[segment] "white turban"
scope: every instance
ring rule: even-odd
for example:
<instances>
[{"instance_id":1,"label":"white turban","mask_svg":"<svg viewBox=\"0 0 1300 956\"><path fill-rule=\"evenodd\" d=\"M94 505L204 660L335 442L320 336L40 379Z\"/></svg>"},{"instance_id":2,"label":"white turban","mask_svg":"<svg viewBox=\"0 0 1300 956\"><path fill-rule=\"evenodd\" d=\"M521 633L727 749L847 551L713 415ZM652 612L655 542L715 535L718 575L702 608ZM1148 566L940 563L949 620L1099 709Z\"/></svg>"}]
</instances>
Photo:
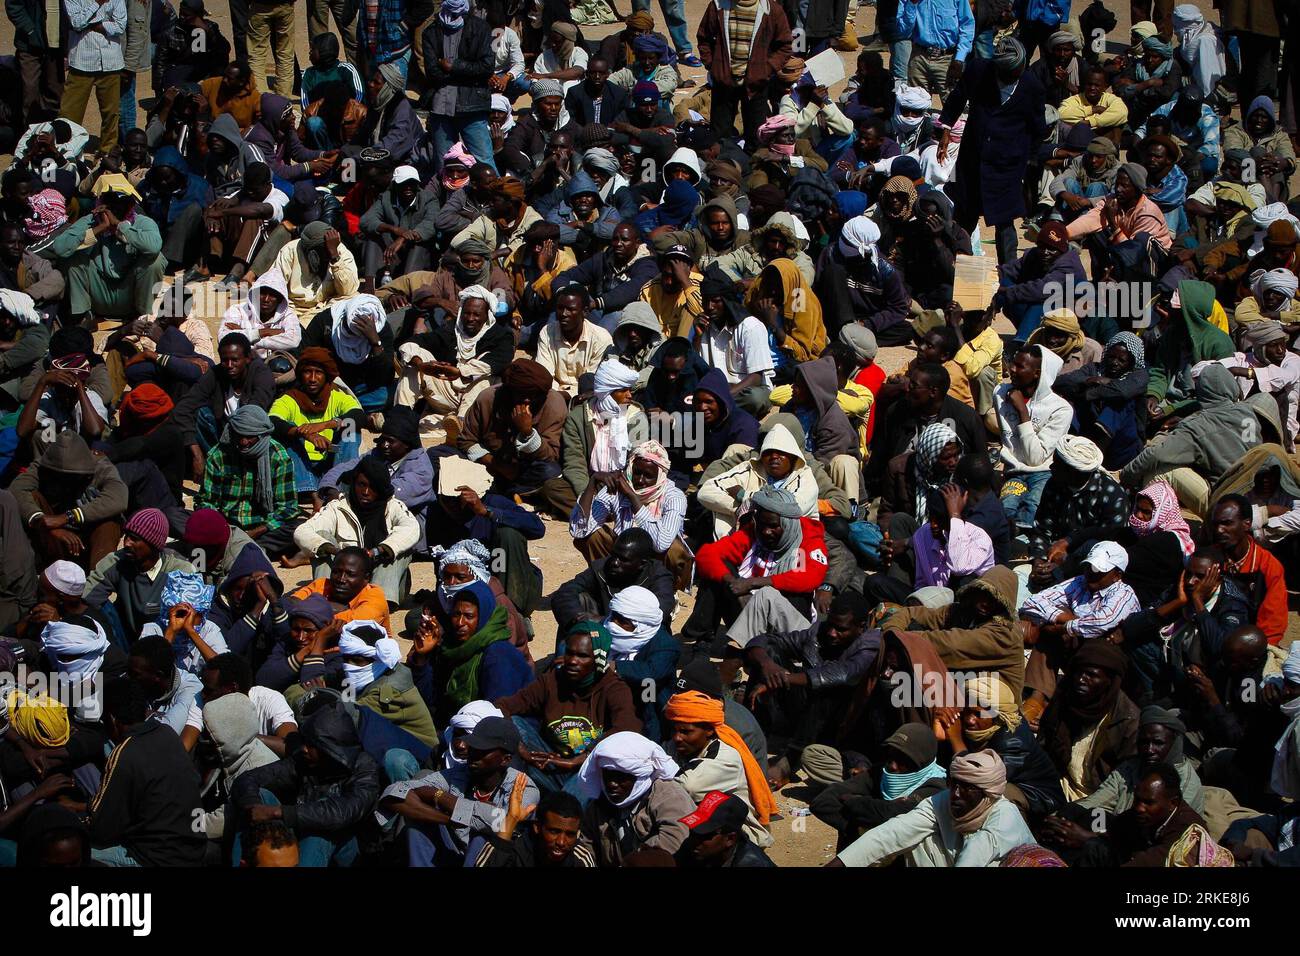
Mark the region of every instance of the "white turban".
<instances>
[{"instance_id":1,"label":"white turban","mask_svg":"<svg viewBox=\"0 0 1300 956\"><path fill-rule=\"evenodd\" d=\"M881 237L879 226L867 216L857 216L847 221L844 225L839 241L839 248L844 255L851 257L861 257L871 259L876 257L877 243Z\"/></svg>"},{"instance_id":2,"label":"white turban","mask_svg":"<svg viewBox=\"0 0 1300 956\"><path fill-rule=\"evenodd\" d=\"M639 377L638 372L628 367L618 360L611 358L603 361L598 365L594 375L594 391L598 394L607 394L616 390L632 388L636 385Z\"/></svg>"},{"instance_id":3,"label":"white turban","mask_svg":"<svg viewBox=\"0 0 1300 956\"><path fill-rule=\"evenodd\" d=\"M368 631L387 635L385 630L379 622L359 620L350 622L345 625L338 641L339 655L361 657L373 662L368 665L345 663L344 668L349 686L358 693L380 676L395 667L401 660L400 646L392 638L385 636L371 643L359 636L359 632Z\"/></svg>"},{"instance_id":4,"label":"white turban","mask_svg":"<svg viewBox=\"0 0 1300 956\"><path fill-rule=\"evenodd\" d=\"M1300 280L1290 269L1278 268L1270 270L1257 270L1250 275L1249 280L1252 293L1262 308L1264 295L1269 292L1279 291L1285 294L1287 301L1282 305L1281 310L1289 309L1300 285Z\"/></svg>"},{"instance_id":5,"label":"white turban","mask_svg":"<svg viewBox=\"0 0 1300 956\"><path fill-rule=\"evenodd\" d=\"M374 295L362 293L331 306L332 318L332 343L335 354L341 362L352 365L360 364L370 357L371 351L370 342L356 330L359 322L364 316L374 319L376 332L382 331L387 321L385 309L379 299Z\"/></svg>"},{"instance_id":6,"label":"white turban","mask_svg":"<svg viewBox=\"0 0 1300 956\"><path fill-rule=\"evenodd\" d=\"M612 660L624 660L632 658L660 630L663 620L663 612L658 600L652 592L642 586L630 586L612 596L609 607L609 613L605 622L613 638L611 649ZM615 615L629 620L634 626L632 630L627 630L611 621Z\"/></svg>"},{"instance_id":7,"label":"white turban","mask_svg":"<svg viewBox=\"0 0 1300 956\"><path fill-rule=\"evenodd\" d=\"M901 85L895 90L897 104L901 107L911 110L927 110L931 107L932 101L931 94L923 88L907 85Z\"/></svg>"},{"instance_id":8,"label":"white turban","mask_svg":"<svg viewBox=\"0 0 1300 956\"><path fill-rule=\"evenodd\" d=\"M1204 18L1200 10L1193 4L1179 4L1172 10L1172 25L1175 31L1180 31L1203 22Z\"/></svg>"},{"instance_id":9,"label":"white turban","mask_svg":"<svg viewBox=\"0 0 1300 956\"><path fill-rule=\"evenodd\" d=\"M1064 464L1080 472L1091 473L1102 467L1104 454L1094 442L1083 436L1067 434L1060 440L1056 452Z\"/></svg>"},{"instance_id":10,"label":"white turban","mask_svg":"<svg viewBox=\"0 0 1300 956\"><path fill-rule=\"evenodd\" d=\"M620 807L631 805L640 799L649 791L655 779L673 779L678 773L678 765L661 747L638 732L622 731L604 737L592 750L579 771L579 780L589 797L596 798L603 793L602 770L609 769L629 774L636 778L636 782L626 799L616 805Z\"/></svg>"},{"instance_id":11,"label":"white turban","mask_svg":"<svg viewBox=\"0 0 1300 956\"><path fill-rule=\"evenodd\" d=\"M34 301L30 295L22 292L10 289L0 289L0 310L13 316L18 322L20 326L32 326L41 323L41 317L35 309Z\"/></svg>"},{"instance_id":12,"label":"white turban","mask_svg":"<svg viewBox=\"0 0 1300 956\"><path fill-rule=\"evenodd\" d=\"M473 730L481 720L487 717L505 718L503 712L487 700L476 700L466 704L449 719L449 724L443 735L444 744L443 763L444 770L464 765L465 761L458 757L451 746L453 731L458 730L469 732Z\"/></svg>"},{"instance_id":13,"label":"white turban","mask_svg":"<svg viewBox=\"0 0 1300 956\"><path fill-rule=\"evenodd\" d=\"M60 620L49 621L45 626L40 635L42 649L51 661L58 672L71 675L90 676L98 673L109 645L108 639L102 627L91 619L85 618L95 624L93 629Z\"/></svg>"}]
</instances>

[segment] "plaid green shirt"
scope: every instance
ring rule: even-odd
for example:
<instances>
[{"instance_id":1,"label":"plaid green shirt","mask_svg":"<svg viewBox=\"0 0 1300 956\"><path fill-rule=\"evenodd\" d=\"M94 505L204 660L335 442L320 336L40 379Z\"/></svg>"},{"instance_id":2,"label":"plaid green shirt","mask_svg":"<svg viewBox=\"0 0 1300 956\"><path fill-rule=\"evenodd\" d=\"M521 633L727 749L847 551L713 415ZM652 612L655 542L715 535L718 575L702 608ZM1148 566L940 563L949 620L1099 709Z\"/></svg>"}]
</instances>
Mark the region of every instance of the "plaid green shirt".
<instances>
[{"instance_id":1,"label":"plaid green shirt","mask_svg":"<svg viewBox=\"0 0 1300 956\"><path fill-rule=\"evenodd\" d=\"M208 451L201 488L195 500L195 508L212 508L222 513L233 524L245 529L264 523L270 531L297 517L299 510L293 464L290 454L281 444L272 439L270 447L275 507L270 515L259 514L255 502L255 471L237 461L227 463L228 451L220 443Z\"/></svg>"}]
</instances>

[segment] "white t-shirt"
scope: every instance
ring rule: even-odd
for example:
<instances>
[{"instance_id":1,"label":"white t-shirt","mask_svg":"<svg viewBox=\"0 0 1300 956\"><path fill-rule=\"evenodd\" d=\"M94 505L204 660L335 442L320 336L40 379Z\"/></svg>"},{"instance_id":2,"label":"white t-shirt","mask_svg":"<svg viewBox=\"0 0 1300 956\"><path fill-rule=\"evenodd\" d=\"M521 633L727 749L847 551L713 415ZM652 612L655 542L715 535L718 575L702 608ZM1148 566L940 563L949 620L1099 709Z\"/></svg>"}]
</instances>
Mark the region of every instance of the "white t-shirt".
<instances>
[{"instance_id":1,"label":"white t-shirt","mask_svg":"<svg viewBox=\"0 0 1300 956\"><path fill-rule=\"evenodd\" d=\"M748 375L759 372L763 373L762 384L770 388L772 383L774 364L769 343L768 330L761 320L753 316L747 316L733 329L722 328L716 323L710 325L709 331L702 343L703 357L714 367L722 371L729 384L736 384Z\"/></svg>"},{"instance_id":2,"label":"white t-shirt","mask_svg":"<svg viewBox=\"0 0 1300 956\"><path fill-rule=\"evenodd\" d=\"M275 729L286 722L296 724L296 718L283 693L261 685L250 687L248 695L258 715L260 723L259 734L272 737ZM185 725L201 731L205 729L200 702L196 700L190 706Z\"/></svg>"},{"instance_id":3,"label":"white t-shirt","mask_svg":"<svg viewBox=\"0 0 1300 956\"><path fill-rule=\"evenodd\" d=\"M289 196L277 188L273 187L263 202L271 206L273 211L272 221L278 223L283 221L285 209L290 200Z\"/></svg>"},{"instance_id":4,"label":"white t-shirt","mask_svg":"<svg viewBox=\"0 0 1300 956\"><path fill-rule=\"evenodd\" d=\"M548 47L540 54L535 65L534 72L548 74L571 68L582 68L585 72L588 61L588 53L581 47L576 45L567 63L561 64L552 49ZM565 93L582 80L580 78L562 82L562 89Z\"/></svg>"}]
</instances>

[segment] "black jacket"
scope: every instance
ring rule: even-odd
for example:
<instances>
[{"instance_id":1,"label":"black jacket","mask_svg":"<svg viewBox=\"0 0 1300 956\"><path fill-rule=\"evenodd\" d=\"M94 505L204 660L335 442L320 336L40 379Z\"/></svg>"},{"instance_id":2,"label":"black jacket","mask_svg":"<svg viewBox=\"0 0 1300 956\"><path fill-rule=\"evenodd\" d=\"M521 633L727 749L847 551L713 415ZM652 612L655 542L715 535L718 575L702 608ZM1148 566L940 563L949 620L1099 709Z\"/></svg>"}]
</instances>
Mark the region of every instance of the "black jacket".
<instances>
[{"instance_id":1,"label":"black jacket","mask_svg":"<svg viewBox=\"0 0 1300 956\"><path fill-rule=\"evenodd\" d=\"M206 848L206 835L193 827L197 811L202 809L198 775L177 734L167 725L151 721L132 726L108 758L100 788L89 805L91 845L97 849L123 845L135 860L146 866L201 866Z\"/></svg>"},{"instance_id":2,"label":"black jacket","mask_svg":"<svg viewBox=\"0 0 1300 956\"><path fill-rule=\"evenodd\" d=\"M365 820L376 805L382 789L379 766L363 749L353 721L341 704L332 704L315 711L301 722L301 738L321 751L327 759L327 766L308 768L304 763L302 746L293 747L293 755L244 773L236 780L232 794L234 805L243 811L261 803L260 789L269 789L282 802L284 823L300 835L338 834L352 830Z\"/></svg>"},{"instance_id":3,"label":"black jacket","mask_svg":"<svg viewBox=\"0 0 1300 956\"><path fill-rule=\"evenodd\" d=\"M499 165L503 165L505 171L517 174L528 174L540 164L550 139L556 132L565 131L575 135L579 128L573 122L550 131L543 129L534 111L530 111L521 117L507 136L501 152Z\"/></svg>"},{"instance_id":4,"label":"black jacket","mask_svg":"<svg viewBox=\"0 0 1300 956\"><path fill-rule=\"evenodd\" d=\"M607 559L603 558L592 563L590 567L559 587L552 597L551 608L562 635L571 624L587 619L601 619L608 614L611 592L603 574ZM641 575L633 584L647 588L656 595L667 622L671 620L676 604L673 576L659 560L647 559Z\"/></svg>"},{"instance_id":5,"label":"black jacket","mask_svg":"<svg viewBox=\"0 0 1300 956\"><path fill-rule=\"evenodd\" d=\"M642 288L660 274L655 256L643 256L630 264L627 271L628 278L621 283L611 284L610 279L612 270L606 268L607 258L612 254L606 251L584 259L573 267L560 274L552 285L558 290L573 282L586 286L592 296L601 298L604 312L611 313L620 311L630 303L638 299Z\"/></svg>"},{"instance_id":6,"label":"black jacket","mask_svg":"<svg viewBox=\"0 0 1300 956\"><path fill-rule=\"evenodd\" d=\"M484 333L477 345L478 358L488 365L492 377L499 376L514 357L515 347L514 339L509 326L498 322ZM441 325L431 332L416 337L415 341L430 352L437 361L457 364L457 343L454 322L448 322Z\"/></svg>"},{"instance_id":7,"label":"black jacket","mask_svg":"<svg viewBox=\"0 0 1300 956\"><path fill-rule=\"evenodd\" d=\"M180 428L182 445L196 444L196 417L199 409L207 407L214 416L218 436L226 423L225 398L226 378L218 365L205 373L176 406L172 415L172 422ZM256 405L268 411L275 398L275 376L261 359L253 358L247 368L239 405Z\"/></svg>"},{"instance_id":8,"label":"black jacket","mask_svg":"<svg viewBox=\"0 0 1300 956\"><path fill-rule=\"evenodd\" d=\"M1059 809L1065 801L1060 782L1060 775L1050 757L1039 743L1026 721L1022 720L1013 733L1001 727L989 743L989 748L1001 757L1007 771L1007 781L1016 785L1027 799L1031 815L1044 816Z\"/></svg>"},{"instance_id":9,"label":"black jacket","mask_svg":"<svg viewBox=\"0 0 1300 956\"><path fill-rule=\"evenodd\" d=\"M372 348L368 358L359 365L346 364L335 355L343 381L351 387L360 385L368 391L390 386L394 380L395 332L391 322L386 322L379 333L380 345L376 348ZM304 328L301 344L302 350L312 346L324 348L334 354L331 334L333 326L333 316L331 308L324 308Z\"/></svg>"},{"instance_id":10,"label":"black jacket","mask_svg":"<svg viewBox=\"0 0 1300 956\"><path fill-rule=\"evenodd\" d=\"M878 423L873 435L870 457L866 467L866 481L873 494L877 493L889 461L898 455L906 453L920 429L918 416L908 404L905 397L901 395L885 408L880 409ZM978 450L986 448L989 433L974 409L949 395L944 398L937 419L955 431L964 448Z\"/></svg>"},{"instance_id":11,"label":"black jacket","mask_svg":"<svg viewBox=\"0 0 1300 956\"><path fill-rule=\"evenodd\" d=\"M565 96L565 104L572 121L579 126L585 126L595 122L594 115L594 98L588 89L585 80L571 87ZM627 103L629 93L621 87L606 82L601 95L601 124L607 126L622 112Z\"/></svg>"},{"instance_id":12,"label":"black jacket","mask_svg":"<svg viewBox=\"0 0 1300 956\"><path fill-rule=\"evenodd\" d=\"M492 30L481 17L465 16L460 43L449 74L444 75L436 64L443 58L443 26L437 18L433 19L425 29L422 38L422 49L425 60L428 97L447 86L456 87L456 114L488 111L490 104L490 94L487 83L494 70L495 61L491 46Z\"/></svg>"},{"instance_id":13,"label":"black jacket","mask_svg":"<svg viewBox=\"0 0 1300 956\"><path fill-rule=\"evenodd\" d=\"M538 858L542 851L529 823L522 824L511 840L505 840L493 832L485 834L487 842L474 862L474 867L489 868L539 868ZM594 868L596 864L591 849L578 843L567 857L559 864L557 868Z\"/></svg>"}]
</instances>

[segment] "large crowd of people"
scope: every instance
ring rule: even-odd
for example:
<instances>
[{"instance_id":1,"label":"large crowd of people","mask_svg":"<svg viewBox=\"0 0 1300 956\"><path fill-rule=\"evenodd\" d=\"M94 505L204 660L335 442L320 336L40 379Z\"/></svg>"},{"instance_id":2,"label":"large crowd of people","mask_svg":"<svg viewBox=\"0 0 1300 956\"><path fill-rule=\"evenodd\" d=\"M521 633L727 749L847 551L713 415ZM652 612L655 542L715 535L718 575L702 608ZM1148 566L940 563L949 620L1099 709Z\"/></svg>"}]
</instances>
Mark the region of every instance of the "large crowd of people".
<instances>
[{"instance_id":1,"label":"large crowd of people","mask_svg":"<svg viewBox=\"0 0 1300 956\"><path fill-rule=\"evenodd\" d=\"M709 0L693 25L681 0L635 0L626 14L611 0L307 0L308 49L295 47L295 0L232 0L220 24L199 0L5 0L16 50L0 66L0 372L0 866L771 867L800 837L808 811L836 834L832 866L1300 866L1300 657L1289 595L1300 588L1300 201L1294 201L1300 19L1281 2L1133 0L1128 35L1099 0L875 0L873 36L860 38L855 0ZM540 568L540 540L565 556Z\"/></svg>"}]
</instances>

